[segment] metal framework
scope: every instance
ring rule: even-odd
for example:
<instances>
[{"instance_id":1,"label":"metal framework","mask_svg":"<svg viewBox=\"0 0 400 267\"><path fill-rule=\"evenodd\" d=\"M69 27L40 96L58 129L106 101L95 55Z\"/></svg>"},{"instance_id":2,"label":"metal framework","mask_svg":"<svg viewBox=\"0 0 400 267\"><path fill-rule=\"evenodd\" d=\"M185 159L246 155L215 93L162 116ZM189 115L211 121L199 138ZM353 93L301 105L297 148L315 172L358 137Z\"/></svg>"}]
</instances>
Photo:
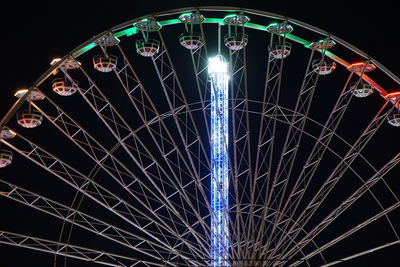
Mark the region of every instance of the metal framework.
<instances>
[{"instance_id":1,"label":"metal framework","mask_svg":"<svg viewBox=\"0 0 400 267\"><path fill-rule=\"evenodd\" d=\"M359 262L378 251L395 260L389 249L400 246L399 219L400 193L397 178L400 155L394 136L399 130L385 122L393 114L399 112L400 96L380 86L381 76L399 87L400 79L372 58L339 38L302 22L268 12L232 7L201 7L172 10L134 19L97 35L58 60L28 89L17 94L18 99L0 121L1 145L14 154L5 153L0 181L0 200L13 203L9 209L27 207L46 219L50 217L58 223L51 238L7 230L5 222L0 223L0 243L50 253L57 259L64 257L111 266L330 266L346 261ZM42 123L34 129L23 129L12 117L27 106ZM354 97L352 89L366 82L375 92L368 102ZM352 65L351 58L343 59L329 50L334 44L365 60ZM320 40L306 40L296 34L296 27L317 35ZM327 59L337 63L336 70L327 76ZM184 40L172 35L168 27L185 32ZM132 40L142 40L141 55L136 53ZM100 53L102 58L93 69L88 64ZM45 187L32 186L31 180L47 181ZM226 46L221 45L223 32L227 33ZM58 80L57 89L52 93L52 80ZM215 59L208 65L209 55L216 55ZM5 220L18 220L9 214ZM63 92L63 85L74 89ZM214 37L216 30L220 32L218 40Z\"/></svg>"},{"instance_id":2,"label":"metal framework","mask_svg":"<svg viewBox=\"0 0 400 267\"><path fill-rule=\"evenodd\" d=\"M229 203L229 189L228 146L229 139L228 120L228 84L229 80L228 69L228 65L223 57L220 54L215 57L209 59L208 69L211 80L211 173L211 202L212 206L211 231L211 244L212 266L229 266L228 262L229 248L229 224L228 219L229 215L228 211Z\"/></svg>"}]
</instances>

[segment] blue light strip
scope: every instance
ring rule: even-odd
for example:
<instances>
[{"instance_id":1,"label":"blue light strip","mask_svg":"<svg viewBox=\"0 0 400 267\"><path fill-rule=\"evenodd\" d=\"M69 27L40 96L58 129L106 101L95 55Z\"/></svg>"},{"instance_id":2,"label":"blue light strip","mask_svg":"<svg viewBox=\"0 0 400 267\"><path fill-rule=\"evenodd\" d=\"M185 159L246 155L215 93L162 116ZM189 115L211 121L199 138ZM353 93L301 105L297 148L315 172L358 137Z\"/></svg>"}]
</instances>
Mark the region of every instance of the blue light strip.
<instances>
[{"instance_id":1,"label":"blue light strip","mask_svg":"<svg viewBox=\"0 0 400 267\"><path fill-rule=\"evenodd\" d=\"M211 179L211 201L213 212L211 219L211 255L212 259L211 266L216 267L229 266L229 235L228 220L229 216L228 211L229 172L228 167L228 85L229 77L227 73L227 64L220 54L209 60L208 70L211 82L211 166L212 170Z\"/></svg>"}]
</instances>

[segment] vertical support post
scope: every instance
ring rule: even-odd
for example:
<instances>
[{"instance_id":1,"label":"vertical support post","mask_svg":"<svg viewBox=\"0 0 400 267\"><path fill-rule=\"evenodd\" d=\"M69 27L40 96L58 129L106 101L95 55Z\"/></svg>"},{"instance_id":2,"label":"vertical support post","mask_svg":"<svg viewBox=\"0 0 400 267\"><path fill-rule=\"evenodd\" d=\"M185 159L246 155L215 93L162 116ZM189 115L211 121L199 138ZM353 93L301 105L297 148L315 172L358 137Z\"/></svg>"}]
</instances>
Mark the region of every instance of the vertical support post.
<instances>
[{"instance_id":1,"label":"vertical support post","mask_svg":"<svg viewBox=\"0 0 400 267\"><path fill-rule=\"evenodd\" d=\"M211 266L216 267L229 266L229 227L228 223L229 219L228 209L229 185L228 152L228 84L229 80L228 69L228 65L222 55L219 54L213 58L210 58L208 68L211 84L211 168L212 172L211 177L211 201L213 213L211 217Z\"/></svg>"}]
</instances>

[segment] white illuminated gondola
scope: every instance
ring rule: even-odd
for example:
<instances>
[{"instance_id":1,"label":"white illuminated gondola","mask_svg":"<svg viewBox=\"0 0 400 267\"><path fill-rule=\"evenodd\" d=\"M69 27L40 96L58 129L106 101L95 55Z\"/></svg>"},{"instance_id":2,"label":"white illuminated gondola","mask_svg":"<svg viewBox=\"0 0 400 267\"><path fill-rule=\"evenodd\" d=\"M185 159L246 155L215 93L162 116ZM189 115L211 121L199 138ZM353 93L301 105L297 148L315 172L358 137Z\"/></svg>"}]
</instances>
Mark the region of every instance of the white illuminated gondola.
<instances>
[{"instance_id":1,"label":"white illuminated gondola","mask_svg":"<svg viewBox=\"0 0 400 267\"><path fill-rule=\"evenodd\" d=\"M13 153L10 151L2 149L0 149L0 168L3 168L11 164L13 157Z\"/></svg>"},{"instance_id":2,"label":"white illuminated gondola","mask_svg":"<svg viewBox=\"0 0 400 267\"><path fill-rule=\"evenodd\" d=\"M93 57L93 65L95 69L101 72L108 73L106 72L110 72L116 69L117 63L117 57L113 55L107 54L108 55L102 54L101 54Z\"/></svg>"}]
</instances>

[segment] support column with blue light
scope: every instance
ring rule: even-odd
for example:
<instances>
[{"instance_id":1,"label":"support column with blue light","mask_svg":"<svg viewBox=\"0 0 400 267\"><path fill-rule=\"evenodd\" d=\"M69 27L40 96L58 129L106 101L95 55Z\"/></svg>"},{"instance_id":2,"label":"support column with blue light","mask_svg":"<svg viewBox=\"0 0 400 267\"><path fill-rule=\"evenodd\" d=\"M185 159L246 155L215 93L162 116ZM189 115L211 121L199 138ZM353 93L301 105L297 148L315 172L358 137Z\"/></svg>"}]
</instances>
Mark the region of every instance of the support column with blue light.
<instances>
[{"instance_id":1,"label":"support column with blue light","mask_svg":"<svg viewBox=\"0 0 400 267\"><path fill-rule=\"evenodd\" d=\"M228 158L228 85L229 80L228 69L228 64L225 60L219 53L216 57L209 59L208 67L208 71L211 83L211 167L212 171L211 178L211 203L213 213L211 217L211 255L212 259L211 266L216 267L229 266L229 232L228 223L229 219L228 208L229 179Z\"/></svg>"}]
</instances>

